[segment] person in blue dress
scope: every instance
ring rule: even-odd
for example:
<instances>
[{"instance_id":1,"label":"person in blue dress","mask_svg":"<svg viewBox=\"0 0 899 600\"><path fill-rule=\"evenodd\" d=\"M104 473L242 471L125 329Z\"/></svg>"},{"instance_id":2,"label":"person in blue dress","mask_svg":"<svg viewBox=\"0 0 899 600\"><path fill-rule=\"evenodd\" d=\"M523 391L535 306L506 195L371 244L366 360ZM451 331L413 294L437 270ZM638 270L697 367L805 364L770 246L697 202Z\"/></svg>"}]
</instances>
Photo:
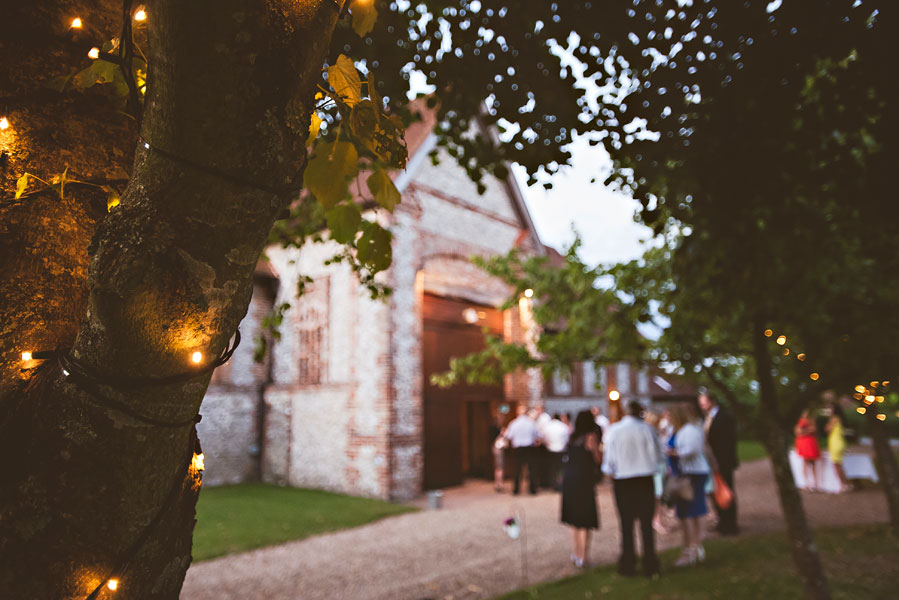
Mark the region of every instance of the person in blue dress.
<instances>
[{"instance_id":1,"label":"person in blue dress","mask_svg":"<svg viewBox=\"0 0 899 600\"><path fill-rule=\"evenodd\" d=\"M685 475L689 477L693 491L693 498L689 501L679 500L675 505L676 516L681 521L683 534L683 551L674 566L687 566L705 560L705 551L702 545L703 534L702 527L702 517L707 514L707 510L705 489L710 470L705 454L705 443L703 429L698 423L698 412L691 404L683 403L671 408L671 419L674 432L668 441L668 461L669 471L672 476Z\"/></svg>"}]
</instances>

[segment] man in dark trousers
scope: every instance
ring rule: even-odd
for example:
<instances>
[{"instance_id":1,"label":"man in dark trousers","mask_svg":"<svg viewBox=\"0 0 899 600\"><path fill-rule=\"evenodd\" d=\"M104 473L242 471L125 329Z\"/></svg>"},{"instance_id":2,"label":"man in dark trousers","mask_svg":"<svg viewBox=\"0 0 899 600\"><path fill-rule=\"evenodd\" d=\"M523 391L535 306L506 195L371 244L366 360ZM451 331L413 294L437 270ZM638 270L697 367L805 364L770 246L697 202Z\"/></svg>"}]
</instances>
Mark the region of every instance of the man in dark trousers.
<instances>
[{"instance_id":1,"label":"man in dark trousers","mask_svg":"<svg viewBox=\"0 0 899 600\"><path fill-rule=\"evenodd\" d=\"M732 504L724 510L715 503L715 509L718 516L718 524L714 529L723 535L735 535L740 532L737 523L737 504L736 491L734 485L734 472L739 464L737 454L737 438L736 423L732 414L718 403L716 398L708 392L704 392L699 395L698 402L705 416L704 428L708 445L711 450L721 476L734 493Z\"/></svg>"},{"instance_id":2,"label":"man in dark trousers","mask_svg":"<svg viewBox=\"0 0 899 600\"><path fill-rule=\"evenodd\" d=\"M633 576L636 572L636 560L634 538L634 521L640 521L643 554L642 565L644 575L653 578L659 574L659 563L656 551L652 521L655 508L653 477L662 459L662 452L656 433L641 419L643 408L637 401L631 401L627 408L627 415L607 428L603 467L603 471L612 478L614 496L621 524L621 553L618 563L618 573L625 576Z\"/></svg>"}]
</instances>

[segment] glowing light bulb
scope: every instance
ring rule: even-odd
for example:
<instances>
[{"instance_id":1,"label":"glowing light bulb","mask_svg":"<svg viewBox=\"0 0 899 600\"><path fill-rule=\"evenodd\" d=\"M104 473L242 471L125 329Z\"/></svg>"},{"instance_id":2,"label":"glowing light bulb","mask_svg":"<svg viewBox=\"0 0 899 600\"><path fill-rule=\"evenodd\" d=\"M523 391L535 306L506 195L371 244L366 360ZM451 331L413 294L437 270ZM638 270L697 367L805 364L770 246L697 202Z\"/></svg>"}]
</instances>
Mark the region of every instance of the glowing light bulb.
<instances>
[{"instance_id":1,"label":"glowing light bulb","mask_svg":"<svg viewBox=\"0 0 899 600\"><path fill-rule=\"evenodd\" d=\"M198 471L202 471L205 469L204 462L204 453L194 454L192 460L191 466Z\"/></svg>"},{"instance_id":2,"label":"glowing light bulb","mask_svg":"<svg viewBox=\"0 0 899 600\"><path fill-rule=\"evenodd\" d=\"M880 395L879 395L875 397L876 401L880 403L884 402L884 396Z\"/></svg>"},{"instance_id":3,"label":"glowing light bulb","mask_svg":"<svg viewBox=\"0 0 899 600\"><path fill-rule=\"evenodd\" d=\"M800 361L804 361L806 357L807 356L803 353L799 353L801 354L797 354L796 358Z\"/></svg>"},{"instance_id":4,"label":"glowing light bulb","mask_svg":"<svg viewBox=\"0 0 899 600\"><path fill-rule=\"evenodd\" d=\"M855 386L855 391L860 393L864 393L866 390L865 386L864 386L860 384Z\"/></svg>"},{"instance_id":5,"label":"glowing light bulb","mask_svg":"<svg viewBox=\"0 0 899 600\"><path fill-rule=\"evenodd\" d=\"M870 387L874 388L878 387L879 383L878 381L871 381L870 383Z\"/></svg>"},{"instance_id":6,"label":"glowing light bulb","mask_svg":"<svg viewBox=\"0 0 899 600\"><path fill-rule=\"evenodd\" d=\"M21 353L21 357L23 361L28 361L32 360L33 357L32 352L28 351L24 351Z\"/></svg>"},{"instance_id":7,"label":"glowing light bulb","mask_svg":"<svg viewBox=\"0 0 899 600\"><path fill-rule=\"evenodd\" d=\"M866 414L866 408L864 407L859 407L856 409L858 413L863 415Z\"/></svg>"},{"instance_id":8,"label":"glowing light bulb","mask_svg":"<svg viewBox=\"0 0 899 600\"><path fill-rule=\"evenodd\" d=\"M815 372L814 372L809 375L809 376L812 381L816 381L818 380L820 376L819 373Z\"/></svg>"},{"instance_id":9,"label":"glowing light bulb","mask_svg":"<svg viewBox=\"0 0 899 600\"><path fill-rule=\"evenodd\" d=\"M88 51L88 56L92 59L98 59L100 51L98 47L93 47Z\"/></svg>"},{"instance_id":10,"label":"glowing light bulb","mask_svg":"<svg viewBox=\"0 0 899 600\"><path fill-rule=\"evenodd\" d=\"M609 399L613 401L618 401L620 397L620 395L618 391L617 390L613 390L609 392Z\"/></svg>"},{"instance_id":11,"label":"glowing light bulb","mask_svg":"<svg viewBox=\"0 0 899 600\"><path fill-rule=\"evenodd\" d=\"M533 289L527 288L529 289L524 290L524 296L528 298L529 298L533 297L534 293Z\"/></svg>"},{"instance_id":12,"label":"glowing light bulb","mask_svg":"<svg viewBox=\"0 0 899 600\"><path fill-rule=\"evenodd\" d=\"M83 26L82 21L79 17L75 17L71 22L71 28L78 29L79 29Z\"/></svg>"},{"instance_id":13,"label":"glowing light bulb","mask_svg":"<svg viewBox=\"0 0 899 600\"><path fill-rule=\"evenodd\" d=\"M116 591L118 587L118 583L119 583L117 579L110 579L107 583L107 585L108 589L112 591Z\"/></svg>"},{"instance_id":14,"label":"glowing light bulb","mask_svg":"<svg viewBox=\"0 0 899 600\"><path fill-rule=\"evenodd\" d=\"M773 335L773 331L771 329L767 329L763 332L766 337L770 337Z\"/></svg>"},{"instance_id":15,"label":"glowing light bulb","mask_svg":"<svg viewBox=\"0 0 899 600\"><path fill-rule=\"evenodd\" d=\"M142 22L146 20L147 16L146 12L143 8L139 8L134 14L134 20L137 21Z\"/></svg>"},{"instance_id":16,"label":"glowing light bulb","mask_svg":"<svg viewBox=\"0 0 899 600\"><path fill-rule=\"evenodd\" d=\"M788 348L784 348L783 353L783 355L788 356L790 353L790 349Z\"/></svg>"},{"instance_id":17,"label":"glowing light bulb","mask_svg":"<svg viewBox=\"0 0 899 600\"><path fill-rule=\"evenodd\" d=\"M875 401L875 397L872 395L866 395L864 399L864 400L866 404L870 404L874 402Z\"/></svg>"},{"instance_id":18,"label":"glowing light bulb","mask_svg":"<svg viewBox=\"0 0 899 600\"><path fill-rule=\"evenodd\" d=\"M877 419L881 421L885 421L886 419L886 415L884 414L878 414L876 417Z\"/></svg>"},{"instance_id":19,"label":"glowing light bulb","mask_svg":"<svg viewBox=\"0 0 899 600\"><path fill-rule=\"evenodd\" d=\"M193 363L198 364L202 362L203 356L201 352L197 351L196 351L191 354L191 359Z\"/></svg>"},{"instance_id":20,"label":"glowing light bulb","mask_svg":"<svg viewBox=\"0 0 899 600\"><path fill-rule=\"evenodd\" d=\"M0 130L4 130L9 128L10 125L8 120L5 116L1 118L0 119Z\"/></svg>"},{"instance_id":21,"label":"glowing light bulb","mask_svg":"<svg viewBox=\"0 0 899 600\"><path fill-rule=\"evenodd\" d=\"M782 335L776 339L776 343L781 346L785 345L786 341L786 337Z\"/></svg>"}]
</instances>

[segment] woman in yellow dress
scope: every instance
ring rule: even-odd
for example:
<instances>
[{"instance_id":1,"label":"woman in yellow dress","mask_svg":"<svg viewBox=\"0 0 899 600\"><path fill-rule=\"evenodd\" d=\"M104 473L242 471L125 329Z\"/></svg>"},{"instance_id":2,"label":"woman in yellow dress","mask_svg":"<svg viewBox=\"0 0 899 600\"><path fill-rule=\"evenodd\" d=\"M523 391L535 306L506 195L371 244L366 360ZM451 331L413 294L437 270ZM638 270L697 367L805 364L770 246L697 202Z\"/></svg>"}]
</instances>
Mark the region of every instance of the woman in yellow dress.
<instances>
[{"instance_id":1,"label":"woman in yellow dress","mask_svg":"<svg viewBox=\"0 0 899 600\"><path fill-rule=\"evenodd\" d=\"M830 403L830 417L826 426L828 451L841 485L840 491L848 491L850 487L847 481L843 465L843 457L845 452L846 444L844 434L844 429L845 417L837 401L833 399Z\"/></svg>"}]
</instances>

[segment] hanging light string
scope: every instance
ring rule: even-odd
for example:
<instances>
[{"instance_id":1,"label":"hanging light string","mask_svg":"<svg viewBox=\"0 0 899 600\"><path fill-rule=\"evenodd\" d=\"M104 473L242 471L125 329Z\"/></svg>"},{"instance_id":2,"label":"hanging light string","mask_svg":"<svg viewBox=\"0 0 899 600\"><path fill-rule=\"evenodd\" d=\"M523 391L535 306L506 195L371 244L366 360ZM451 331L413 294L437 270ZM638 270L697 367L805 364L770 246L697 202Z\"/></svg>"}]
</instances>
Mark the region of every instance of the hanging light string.
<instances>
[{"instance_id":1,"label":"hanging light string","mask_svg":"<svg viewBox=\"0 0 899 600\"><path fill-rule=\"evenodd\" d=\"M225 180L243 187L264 191L280 197L286 195L298 195L300 190L299 186L292 185L279 188L245 179L223 170L202 164L169 151L152 144L143 136L139 136L138 141L141 146L173 162L183 164L193 169L214 177Z\"/></svg>"},{"instance_id":2,"label":"hanging light string","mask_svg":"<svg viewBox=\"0 0 899 600\"><path fill-rule=\"evenodd\" d=\"M192 428L189 435L188 448L184 462L185 467L173 481L168 494L150 522L126 550L122 553L114 567L105 579L87 596L85 600L96 600L104 588L115 582L110 589L115 590L118 584L119 579L127 571L136 555L146 542L174 502L185 478L189 475L194 456L201 452L199 440L195 428Z\"/></svg>"}]
</instances>

